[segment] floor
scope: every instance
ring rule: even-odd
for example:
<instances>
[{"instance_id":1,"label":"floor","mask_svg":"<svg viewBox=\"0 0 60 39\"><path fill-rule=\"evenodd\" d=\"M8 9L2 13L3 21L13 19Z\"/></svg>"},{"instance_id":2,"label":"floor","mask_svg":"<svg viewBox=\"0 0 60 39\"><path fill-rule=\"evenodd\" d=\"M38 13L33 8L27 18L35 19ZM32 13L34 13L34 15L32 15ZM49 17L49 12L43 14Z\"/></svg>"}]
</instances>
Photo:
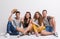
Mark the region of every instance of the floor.
<instances>
[{"instance_id":1,"label":"floor","mask_svg":"<svg viewBox=\"0 0 60 39\"><path fill-rule=\"evenodd\" d=\"M26 35L24 36L20 36L19 38L16 36L10 36L12 35L6 36L8 37L2 36L0 34L0 39L59 39L59 38L52 35L48 36L41 36L37 37L34 35L29 35L31 36Z\"/></svg>"}]
</instances>

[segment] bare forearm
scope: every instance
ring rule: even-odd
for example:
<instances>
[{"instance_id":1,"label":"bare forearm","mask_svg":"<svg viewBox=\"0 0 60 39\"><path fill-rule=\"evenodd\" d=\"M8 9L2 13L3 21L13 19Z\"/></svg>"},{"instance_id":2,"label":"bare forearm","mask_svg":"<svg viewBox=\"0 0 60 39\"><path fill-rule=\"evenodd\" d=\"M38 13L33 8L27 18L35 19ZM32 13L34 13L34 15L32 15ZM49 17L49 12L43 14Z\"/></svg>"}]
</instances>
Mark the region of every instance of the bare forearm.
<instances>
[{"instance_id":1,"label":"bare forearm","mask_svg":"<svg viewBox=\"0 0 60 39\"><path fill-rule=\"evenodd\" d=\"M12 21L12 15L14 14L11 14L8 19L10 21Z\"/></svg>"},{"instance_id":2,"label":"bare forearm","mask_svg":"<svg viewBox=\"0 0 60 39\"><path fill-rule=\"evenodd\" d=\"M18 9L13 9L11 12L11 14L8 19L10 21L12 21L12 16L17 10Z\"/></svg>"},{"instance_id":3,"label":"bare forearm","mask_svg":"<svg viewBox=\"0 0 60 39\"><path fill-rule=\"evenodd\" d=\"M56 31L56 22L54 18L53 21L54 31Z\"/></svg>"}]
</instances>

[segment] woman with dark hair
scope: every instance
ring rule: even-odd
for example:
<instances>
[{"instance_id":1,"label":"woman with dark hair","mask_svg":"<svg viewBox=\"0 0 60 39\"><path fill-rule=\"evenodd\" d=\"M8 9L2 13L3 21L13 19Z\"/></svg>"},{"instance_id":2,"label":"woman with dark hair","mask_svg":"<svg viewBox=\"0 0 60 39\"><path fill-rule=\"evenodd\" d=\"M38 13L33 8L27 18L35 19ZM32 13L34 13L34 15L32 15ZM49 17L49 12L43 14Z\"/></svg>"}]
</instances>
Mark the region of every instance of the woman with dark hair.
<instances>
[{"instance_id":1,"label":"woman with dark hair","mask_svg":"<svg viewBox=\"0 0 60 39\"><path fill-rule=\"evenodd\" d=\"M35 12L33 23L33 28L36 35L37 37L39 32L40 33L42 33L40 32L46 28L43 26L43 19L41 14L39 13L41 12Z\"/></svg>"},{"instance_id":2,"label":"woman with dark hair","mask_svg":"<svg viewBox=\"0 0 60 39\"><path fill-rule=\"evenodd\" d=\"M30 12L26 12L25 17L22 19L23 27L25 30L24 34L28 34L26 33L32 29L31 18L31 13Z\"/></svg>"}]
</instances>

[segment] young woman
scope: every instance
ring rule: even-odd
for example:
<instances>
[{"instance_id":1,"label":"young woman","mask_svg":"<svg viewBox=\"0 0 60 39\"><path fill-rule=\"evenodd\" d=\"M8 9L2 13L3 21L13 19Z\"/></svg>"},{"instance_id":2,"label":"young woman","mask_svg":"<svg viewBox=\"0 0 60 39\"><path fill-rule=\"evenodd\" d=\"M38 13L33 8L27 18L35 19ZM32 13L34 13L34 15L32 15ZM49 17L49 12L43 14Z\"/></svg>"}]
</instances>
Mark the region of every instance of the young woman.
<instances>
[{"instance_id":1,"label":"young woman","mask_svg":"<svg viewBox=\"0 0 60 39\"><path fill-rule=\"evenodd\" d=\"M35 12L33 23L33 28L36 35L37 36L38 36L38 32L39 33L46 28L43 26L43 20L42 16L39 12Z\"/></svg>"},{"instance_id":2,"label":"young woman","mask_svg":"<svg viewBox=\"0 0 60 39\"><path fill-rule=\"evenodd\" d=\"M31 31L32 27L31 20L31 13L30 12L26 12L25 16L22 20L24 30L25 28L24 34L27 34L28 31Z\"/></svg>"}]
</instances>

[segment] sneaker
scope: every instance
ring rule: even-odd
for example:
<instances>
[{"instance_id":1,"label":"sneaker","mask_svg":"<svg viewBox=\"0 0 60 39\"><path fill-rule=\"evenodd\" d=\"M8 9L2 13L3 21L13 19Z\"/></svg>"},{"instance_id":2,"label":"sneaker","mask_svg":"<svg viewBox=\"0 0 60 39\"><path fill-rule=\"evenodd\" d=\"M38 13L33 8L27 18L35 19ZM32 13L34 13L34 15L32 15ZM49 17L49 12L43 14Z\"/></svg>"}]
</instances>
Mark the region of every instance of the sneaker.
<instances>
[{"instance_id":1,"label":"sneaker","mask_svg":"<svg viewBox=\"0 0 60 39\"><path fill-rule=\"evenodd\" d=\"M25 34L20 34L16 36L18 37L16 38L20 38L19 37L24 35Z\"/></svg>"},{"instance_id":2,"label":"sneaker","mask_svg":"<svg viewBox=\"0 0 60 39\"><path fill-rule=\"evenodd\" d=\"M19 36L21 35L17 35L17 38L21 37Z\"/></svg>"},{"instance_id":3,"label":"sneaker","mask_svg":"<svg viewBox=\"0 0 60 39\"><path fill-rule=\"evenodd\" d=\"M34 32L31 32L31 35L34 35Z\"/></svg>"},{"instance_id":4,"label":"sneaker","mask_svg":"<svg viewBox=\"0 0 60 39\"><path fill-rule=\"evenodd\" d=\"M7 33L3 36L7 38L8 37L9 38L10 37L9 33Z\"/></svg>"},{"instance_id":5,"label":"sneaker","mask_svg":"<svg viewBox=\"0 0 60 39\"><path fill-rule=\"evenodd\" d=\"M25 34L20 34L20 36L23 36Z\"/></svg>"},{"instance_id":6,"label":"sneaker","mask_svg":"<svg viewBox=\"0 0 60 39\"><path fill-rule=\"evenodd\" d=\"M32 34L30 32L26 35L30 36Z\"/></svg>"},{"instance_id":7,"label":"sneaker","mask_svg":"<svg viewBox=\"0 0 60 39\"><path fill-rule=\"evenodd\" d=\"M56 33L53 33L54 36L58 37L57 31Z\"/></svg>"}]
</instances>

